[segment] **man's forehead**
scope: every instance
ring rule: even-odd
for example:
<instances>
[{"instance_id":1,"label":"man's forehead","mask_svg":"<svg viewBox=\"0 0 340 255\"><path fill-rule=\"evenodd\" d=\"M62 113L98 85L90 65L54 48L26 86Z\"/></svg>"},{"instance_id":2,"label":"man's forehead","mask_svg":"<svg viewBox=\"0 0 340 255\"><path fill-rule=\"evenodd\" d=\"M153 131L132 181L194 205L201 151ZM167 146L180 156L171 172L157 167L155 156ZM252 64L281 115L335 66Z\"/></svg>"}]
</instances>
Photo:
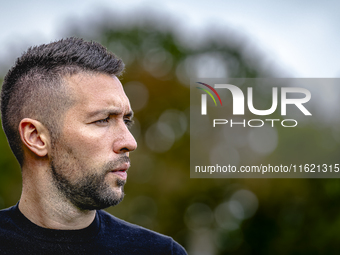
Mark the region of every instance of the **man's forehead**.
<instances>
[{"instance_id":1,"label":"man's forehead","mask_svg":"<svg viewBox=\"0 0 340 255\"><path fill-rule=\"evenodd\" d=\"M83 107L97 108L114 106L120 108L124 111L131 111L129 101L118 78L116 76L112 76L105 74L82 73L74 75L65 78L66 84L73 99L75 99L76 104L79 104Z\"/></svg>"},{"instance_id":2,"label":"man's forehead","mask_svg":"<svg viewBox=\"0 0 340 255\"><path fill-rule=\"evenodd\" d=\"M113 75L111 76L107 74L87 72L82 72L77 74L65 77L66 82L67 86L73 90L78 91L82 91L87 90L96 89L96 91L105 90L105 89L122 90L122 86L119 80L116 76Z\"/></svg>"}]
</instances>

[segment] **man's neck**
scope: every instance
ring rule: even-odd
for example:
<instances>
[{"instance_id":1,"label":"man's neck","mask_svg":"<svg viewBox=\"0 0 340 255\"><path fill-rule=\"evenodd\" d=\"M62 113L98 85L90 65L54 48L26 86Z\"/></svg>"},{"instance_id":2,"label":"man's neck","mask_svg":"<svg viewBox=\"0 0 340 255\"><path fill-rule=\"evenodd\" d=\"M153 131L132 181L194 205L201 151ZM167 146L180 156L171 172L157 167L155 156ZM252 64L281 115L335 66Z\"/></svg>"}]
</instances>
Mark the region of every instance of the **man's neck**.
<instances>
[{"instance_id":1,"label":"man's neck","mask_svg":"<svg viewBox=\"0 0 340 255\"><path fill-rule=\"evenodd\" d=\"M72 204L66 199L58 195L58 192L54 186L34 185L31 184L26 186L23 182L23 189L20 201L19 202L19 209L23 215L35 224L41 227L52 229L67 230L73 230L86 228L88 226L93 222L96 212L95 210L81 210Z\"/></svg>"}]
</instances>

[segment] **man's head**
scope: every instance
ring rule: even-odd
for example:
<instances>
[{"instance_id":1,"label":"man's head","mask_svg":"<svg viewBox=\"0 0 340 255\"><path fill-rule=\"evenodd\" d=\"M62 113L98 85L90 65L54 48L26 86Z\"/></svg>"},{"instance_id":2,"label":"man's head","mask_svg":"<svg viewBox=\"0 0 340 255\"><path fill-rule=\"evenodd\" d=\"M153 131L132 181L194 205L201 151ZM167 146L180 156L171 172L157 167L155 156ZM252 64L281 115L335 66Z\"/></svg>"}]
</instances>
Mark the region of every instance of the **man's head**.
<instances>
[{"instance_id":1,"label":"man's head","mask_svg":"<svg viewBox=\"0 0 340 255\"><path fill-rule=\"evenodd\" d=\"M123 71L124 65L121 60L97 43L89 42L76 38L69 38L52 43L31 48L18 59L14 67L9 71L4 80L1 96L2 125L12 150L21 166L25 166L27 154L34 161L45 160L49 165L51 179L61 194L79 208L85 210L103 208L118 203L123 197L123 187L126 177L126 171L129 166L128 153L136 148L136 143L127 128L132 116L131 107L119 81L116 77Z\"/></svg>"},{"instance_id":2,"label":"man's head","mask_svg":"<svg viewBox=\"0 0 340 255\"><path fill-rule=\"evenodd\" d=\"M7 74L3 83L1 95L1 110L2 124L11 148L21 166L24 161L22 145L18 129L19 124L22 119L26 117L36 119L46 126L50 132L52 138L56 138L59 133L62 120L62 114L73 104L69 92L65 86L65 78L81 72L94 73L103 73L111 75L119 76L124 69L124 65L122 61L99 44L94 42L87 42L78 38L69 38L52 43L29 48L21 57L17 59L16 63Z\"/></svg>"}]
</instances>

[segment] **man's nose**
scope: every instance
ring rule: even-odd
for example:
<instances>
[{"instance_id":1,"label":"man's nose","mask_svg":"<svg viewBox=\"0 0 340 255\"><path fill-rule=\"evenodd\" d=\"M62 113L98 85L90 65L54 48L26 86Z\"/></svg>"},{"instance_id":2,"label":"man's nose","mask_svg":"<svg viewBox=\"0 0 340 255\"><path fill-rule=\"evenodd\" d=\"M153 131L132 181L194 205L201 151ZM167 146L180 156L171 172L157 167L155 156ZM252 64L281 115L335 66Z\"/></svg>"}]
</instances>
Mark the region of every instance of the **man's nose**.
<instances>
[{"instance_id":1,"label":"man's nose","mask_svg":"<svg viewBox=\"0 0 340 255\"><path fill-rule=\"evenodd\" d=\"M116 139L115 143L114 148L115 153L123 153L133 151L137 148L137 143L130 131L124 123L124 126L121 127L119 133L116 134Z\"/></svg>"}]
</instances>

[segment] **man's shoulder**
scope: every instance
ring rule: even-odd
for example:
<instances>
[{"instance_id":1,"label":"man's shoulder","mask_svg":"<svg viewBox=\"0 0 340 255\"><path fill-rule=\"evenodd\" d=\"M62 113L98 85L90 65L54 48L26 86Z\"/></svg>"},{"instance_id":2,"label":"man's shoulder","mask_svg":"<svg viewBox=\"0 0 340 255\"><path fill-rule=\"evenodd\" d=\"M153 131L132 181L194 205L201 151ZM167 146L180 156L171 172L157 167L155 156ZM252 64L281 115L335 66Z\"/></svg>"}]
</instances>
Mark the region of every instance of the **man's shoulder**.
<instances>
[{"instance_id":1,"label":"man's shoulder","mask_svg":"<svg viewBox=\"0 0 340 255\"><path fill-rule=\"evenodd\" d=\"M0 211L0 215L6 217L10 216L14 210L16 206L15 204L14 206L8 207L10 208L2 209Z\"/></svg>"},{"instance_id":2,"label":"man's shoulder","mask_svg":"<svg viewBox=\"0 0 340 255\"><path fill-rule=\"evenodd\" d=\"M1 254L7 254L7 253L3 251L8 247L17 247L18 245L18 241L20 238L20 236L24 236L24 232L17 226L17 215L15 209L16 206L12 206L12 207L5 209L0 210L0 250ZM19 236L19 239L15 238Z\"/></svg>"},{"instance_id":3,"label":"man's shoulder","mask_svg":"<svg viewBox=\"0 0 340 255\"><path fill-rule=\"evenodd\" d=\"M6 228L6 226L11 225L12 223L13 217L15 217L15 213L14 206L8 208L0 210L0 231Z\"/></svg>"},{"instance_id":4,"label":"man's shoulder","mask_svg":"<svg viewBox=\"0 0 340 255\"><path fill-rule=\"evenodd\" d=\"M81 248L88 252L84 254L95 254L96 251L101 250L103 254L161 254L178 255L187 254L183 248L170 237L158 233L117 218L104 211L98 211L96 219L88 228L72 232L56 230L49 230L43 229L35 225L21 215L16 205L12 207L0 211L0 251L3 255L5 250L9 255L15 249L16 254L28 254L27 250L32 251L30 254L42 254L46 251L51 251L57 248L65 254L75 254L71 253Z\"/></svg>"},{"instance_id":5,"label":"man's shoulder","mask_svg":"<svg viewBox=\"0 0 340 255\"><path fill-rule=\"evenodd\" d=\"M105 211L101 210L100 209L99 213L102 225L106 230L110 231L114 230L120 233L124 233L129 235L133 235L137 236L142 235L147 235L153 237L157 237L164 240L164 241L168 241L172 239L171 237L161 234L143 227L127 222L112 215Z\"/></svg>"},{"instance_id":6,"label":"man's shoulder","mask_svg":"<svg viewBox=\"0 0 340 255\"><path fill-rule=\"evenodd\" d=\"M168 254L187 254L182 246L177 243L170 237L156 232L134 224L127 222L112 215L104 211L98 211L100 218L101 223L101 227L105 233L117 238L123 237L123 242L134 244L138 243L146 247L154 247L163 250L167 249L171 252Z\"/></svg>"}]
</instances>

